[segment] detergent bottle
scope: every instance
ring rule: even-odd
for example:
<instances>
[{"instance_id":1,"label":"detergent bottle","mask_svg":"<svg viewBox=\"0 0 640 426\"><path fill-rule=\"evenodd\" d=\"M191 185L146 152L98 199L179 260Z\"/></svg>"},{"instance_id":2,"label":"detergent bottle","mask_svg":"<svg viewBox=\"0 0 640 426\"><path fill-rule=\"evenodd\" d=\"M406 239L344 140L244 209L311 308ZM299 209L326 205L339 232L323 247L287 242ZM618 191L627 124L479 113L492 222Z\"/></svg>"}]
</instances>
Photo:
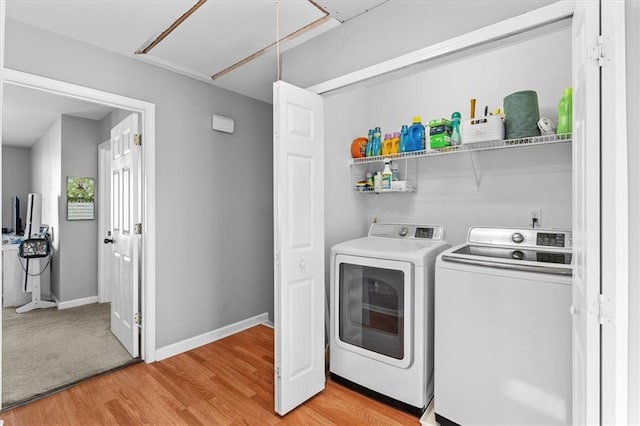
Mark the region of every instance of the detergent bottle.
<instances>
[{"instance_id":1,"label":"detergent bottle","mask_svg":"<svg viewBox=\"0 0 640 426\"><path fill-rule=\"evenodd\" d=\"M393 145L392 136L391 134L385 134L384 140L383 142L382 155L390 155L392 152Z\"/></svg>"},{"instance_id":2,"label":"detergent bottle","mask_svg":"<svg viewBox=\"0 0 640 426\"><path fill-rule=\"evenodd\" d=\"M421 121L421 116L413 116L413 124L409 128L409 147L408 151L416 151L425 149L425 128Z\"/></svg>"},{"instance_id":3,"label":"detergent bottle","mask_svg":"<svg viewBox=\"0 0 640 426\"><path fill-rule=\"evenodd\" d=\"M382 190L391 190L392 174L392 172L390 168L390 160L385 160L384 167L384 168L382 172L382 179L381 186Z\"/></svg>"},{"instance_id":4,"label":"detergent bottle","mask_svg":"<svg viewBox=\"0 0 640 426\"><path fill-rule=\"evenodd\" d=\"M454 112L451 116L452 128L452 132L450 142L452 146L457 146L461 144L461 135L460 130L461 116L460 112Z\"/></svg>"},{"instance_id":5,"label":"detergent bottle","mask_svg":"<svg viewBox=\"0 0 640 426\"><path fill-rule=\"evenodd\" d=\"M375 127L373 135L373 141L372 156L380 156L382 153L382 144L381 137L382 135L380 127Z\"/></svg>"},{"instance_id":6,"label":"detergent bottle","mask_svg":"<svg viewBox=\"0 0 640 426\"><path fill-rule=\"evenodd\" d=\"M368 157L372 156L373 142L373 137L374 129L370 129L369 128L367 140L368 139L366 150L366 155L364 156Z\"/></svg>"},{"instance_id":7,"label":"detergent bottle","mask_svg":"<svg viewBox=\"0 0 640 426\"><path fill-rule=\"evenodd\" d=\"M405 152L409 151L408 146L409 148L409 133L408 126L406 125L402 125L400 133L400 139L399 152Z\"/></svg>"},{"instance_id":8,"label":"detergent bottle","mask_svg":"<svg viewBox=\"0 0 640 426\"><path fill-rule=\"evenodd\" d=\"M392 148L390 154L396 154L399 152L400 144L400 133L398 132L394 132L392 138Z\"/></svg>"},{"instance_id":9,"label":"detergent bottle","mask_svg":"<svg viewBox=\"0 0 640 426\"><path fill-rule=\"evenodd\" d=\"M564 89L563 95L558 105L558 115L557 134L563 134L572 132L572 88L570 87Z\"/></svg>"}]
</instances>

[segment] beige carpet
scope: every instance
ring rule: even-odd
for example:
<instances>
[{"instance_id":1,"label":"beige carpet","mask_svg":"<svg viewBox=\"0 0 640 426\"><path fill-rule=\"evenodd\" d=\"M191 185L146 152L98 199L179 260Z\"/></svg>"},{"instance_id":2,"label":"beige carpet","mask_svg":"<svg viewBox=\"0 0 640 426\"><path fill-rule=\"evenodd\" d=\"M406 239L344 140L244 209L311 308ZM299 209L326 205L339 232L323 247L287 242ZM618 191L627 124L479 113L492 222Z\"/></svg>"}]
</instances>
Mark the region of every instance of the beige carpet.
<instances>
[{"instance_id":1,"label":"beige carpet","mask_svg":"<svg viewBox=\"0 0 640 426\"><path fill-rule=\"evenodd\" d=\"M96 304L61 310L56 308L38 309L22 314L15 314L15 308L4 308L2 323L2 406L6 407L73 383L96 374L104 372L131 362L132 358L110 331L110 303Z\"/></svg>"}]
</instances>

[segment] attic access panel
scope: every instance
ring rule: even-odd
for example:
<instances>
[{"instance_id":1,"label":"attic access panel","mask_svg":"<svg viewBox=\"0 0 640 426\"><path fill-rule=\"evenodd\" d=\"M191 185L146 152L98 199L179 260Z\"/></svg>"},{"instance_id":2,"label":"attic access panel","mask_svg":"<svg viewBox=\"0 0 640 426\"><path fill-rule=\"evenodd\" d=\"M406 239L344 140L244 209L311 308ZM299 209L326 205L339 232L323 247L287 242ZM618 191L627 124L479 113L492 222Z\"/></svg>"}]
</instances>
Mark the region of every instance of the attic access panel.
<instances>
[{"instance_id":1,"label":"attic access panel","mask_svg":"<svg viewBox=\"0 0 640 426\"><path fill-rule=\"evenodd\" d=\"M218 73L275 43L278 38L282 38L326 16L326 13L309 1L280 2L278 6L275 0L228 1L218 0L208 0L196 10L179 26L145 55L148 59L164 63L180 69L188 70L208 79Z\"/></svg>"}]
</instances>

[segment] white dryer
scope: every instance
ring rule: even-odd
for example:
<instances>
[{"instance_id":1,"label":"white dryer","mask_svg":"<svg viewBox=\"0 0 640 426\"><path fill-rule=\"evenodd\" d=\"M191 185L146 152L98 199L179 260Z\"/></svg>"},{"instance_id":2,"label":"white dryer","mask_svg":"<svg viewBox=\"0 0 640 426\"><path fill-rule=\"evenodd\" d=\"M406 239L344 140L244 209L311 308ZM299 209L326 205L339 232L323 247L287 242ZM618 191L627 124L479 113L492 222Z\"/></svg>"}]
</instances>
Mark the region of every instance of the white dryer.
<instances>
[{"instance_id":1,"label":"white dryer","mask_svg":"<svg viewBox=\"0 0 640 426\"><path fill-rule=\"evenodd\" d=\"M571 321L572 273L571 232L555 230L474 227L469 230L467 242L451 248L439 256L436 265L435 314L435 394L434 405L437 421L443 426L452 424L499 425L571 425Z\"/></svg>"},{"instance_id":2,"label":"white dryer","mask_svg":"<svg viewBox=\"0 0 640 426\"><path fill-rule=\"evenodd\" d=\"M442 226L407 224L388 224L376 223L371 226L368 237L344 242L334 246L331 253L330 332L330 370L332 379L355 388L418 415L422 413L433 397L433 312L434 266L437 255L450 246L444 240Z\"/></svg>"}]
</instances>

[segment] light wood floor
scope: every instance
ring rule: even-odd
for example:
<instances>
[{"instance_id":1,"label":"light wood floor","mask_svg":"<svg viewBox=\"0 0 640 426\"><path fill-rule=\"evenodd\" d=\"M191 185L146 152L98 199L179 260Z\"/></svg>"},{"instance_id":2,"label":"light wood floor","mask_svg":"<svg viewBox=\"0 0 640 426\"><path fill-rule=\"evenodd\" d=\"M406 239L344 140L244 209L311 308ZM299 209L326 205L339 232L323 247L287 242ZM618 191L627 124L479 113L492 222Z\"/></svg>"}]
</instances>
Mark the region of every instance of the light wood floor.
<instances>
[{"instance_id":1,"label":"light wood floor","mask_svg":"<svg viewBox=\"0 0 640 426\"><path fill-rule=\"evenodd\" d=\"M257 326L248 330L168 359L150 364L140 364L83 382L67 390L0 414L6 426L106 424L131 425L213 425L220 424L287 425L419 425L417 418L368 398L328 380L324 391L284 417L274 414L273 379L273 330L265 326Z\"/></svg>"}]
</instances>

